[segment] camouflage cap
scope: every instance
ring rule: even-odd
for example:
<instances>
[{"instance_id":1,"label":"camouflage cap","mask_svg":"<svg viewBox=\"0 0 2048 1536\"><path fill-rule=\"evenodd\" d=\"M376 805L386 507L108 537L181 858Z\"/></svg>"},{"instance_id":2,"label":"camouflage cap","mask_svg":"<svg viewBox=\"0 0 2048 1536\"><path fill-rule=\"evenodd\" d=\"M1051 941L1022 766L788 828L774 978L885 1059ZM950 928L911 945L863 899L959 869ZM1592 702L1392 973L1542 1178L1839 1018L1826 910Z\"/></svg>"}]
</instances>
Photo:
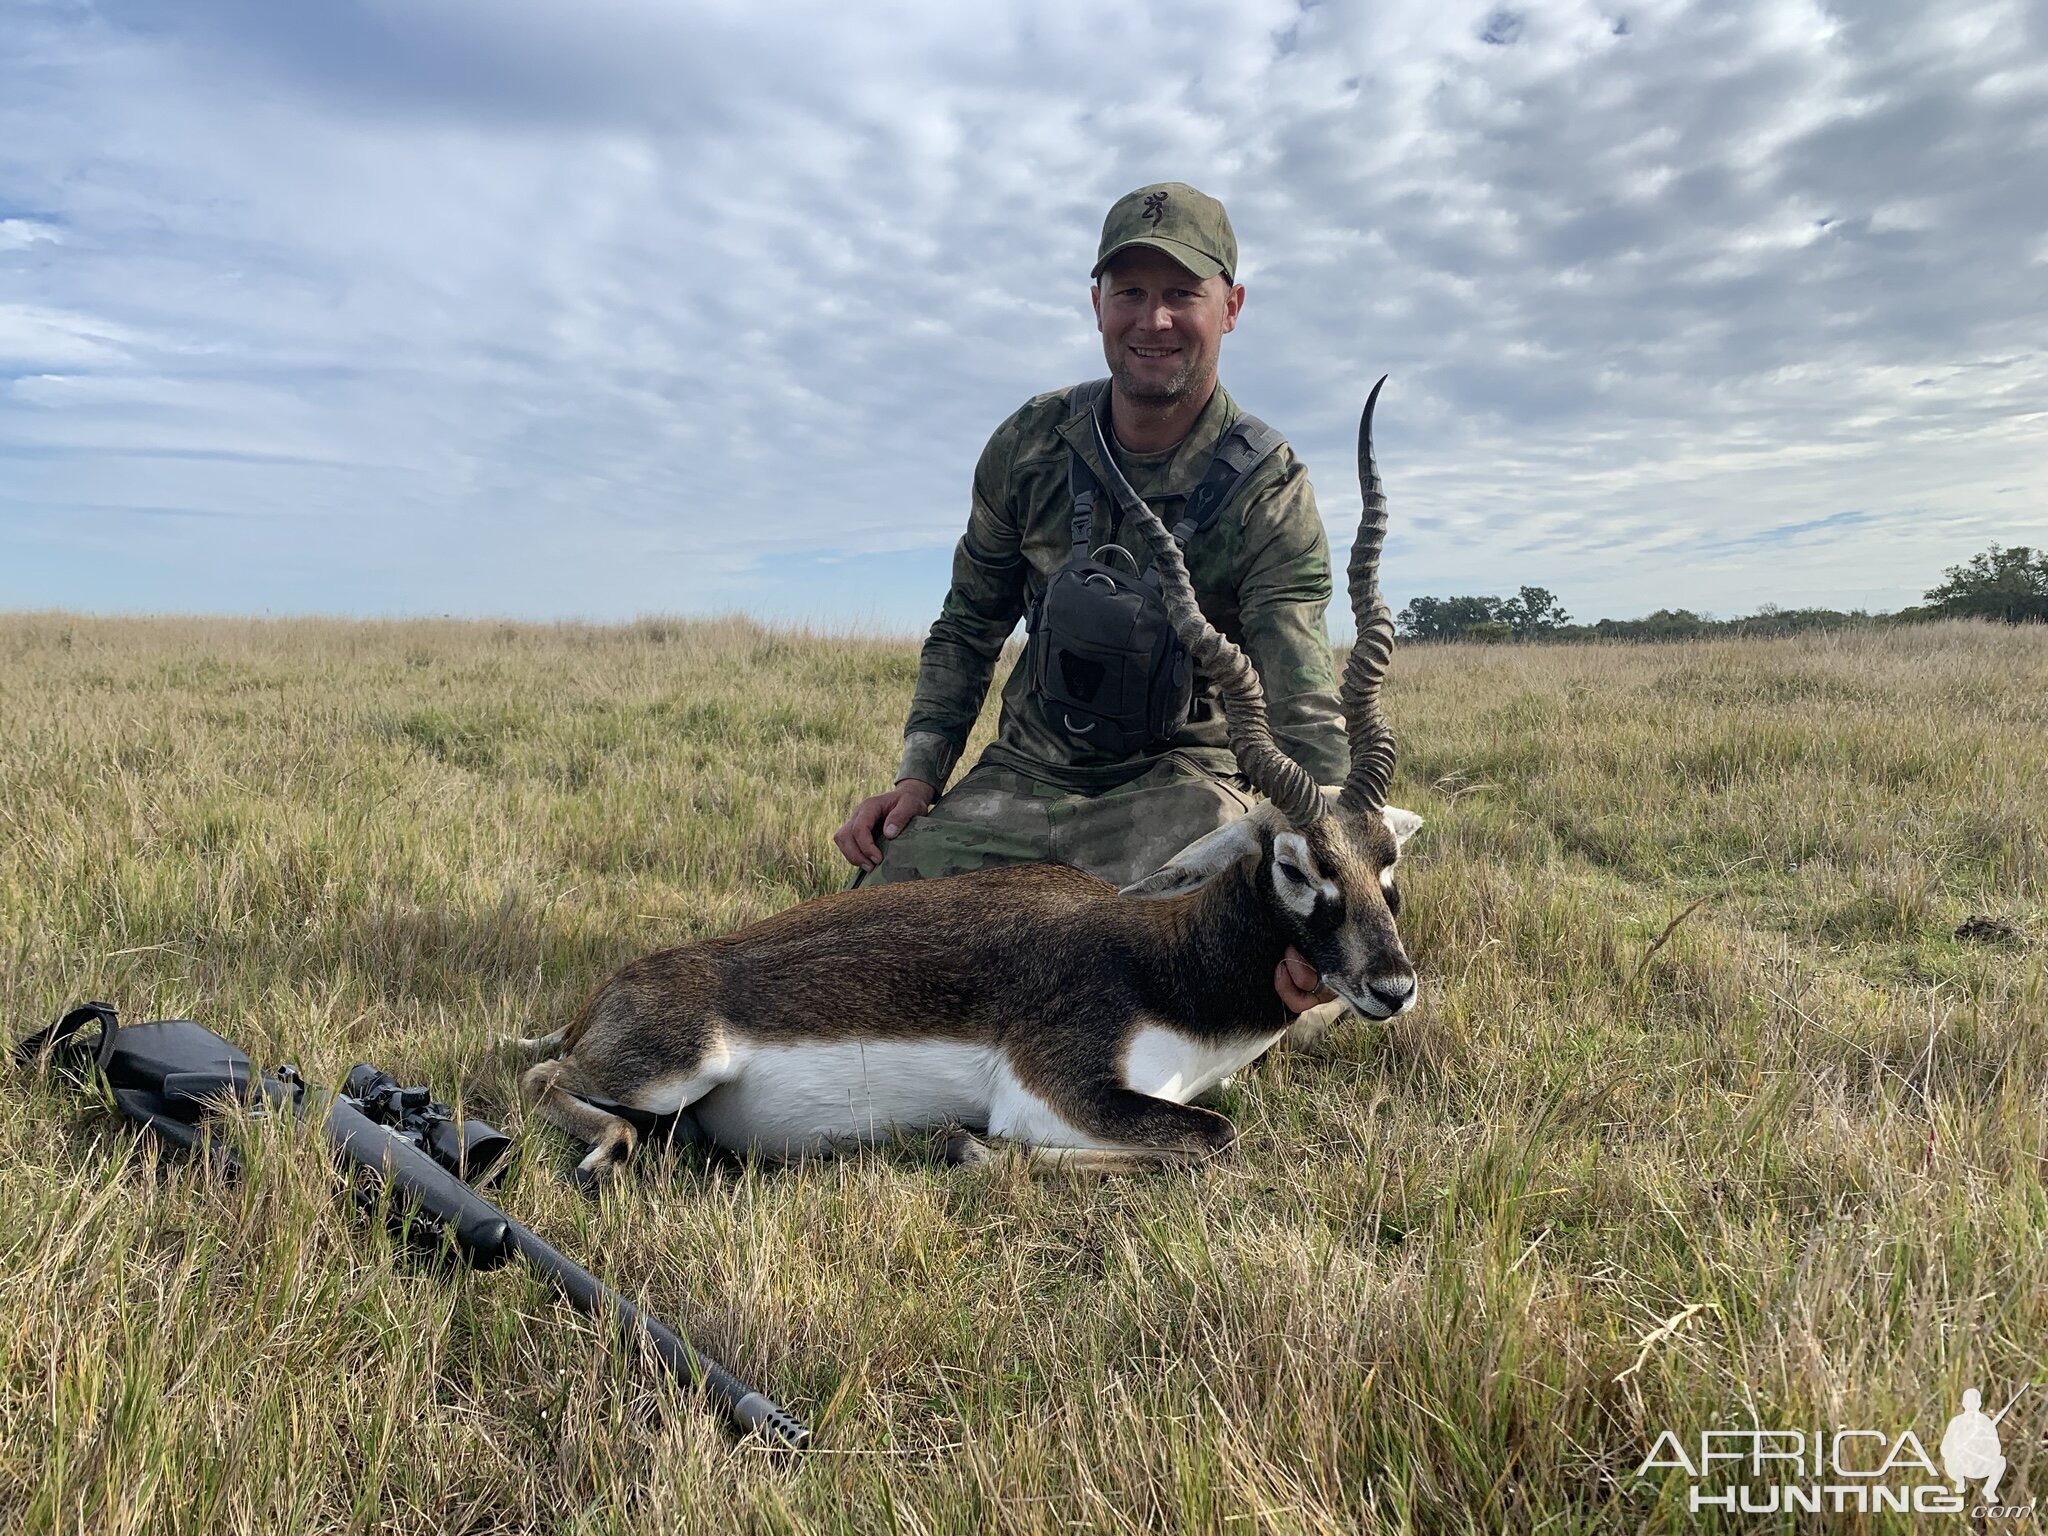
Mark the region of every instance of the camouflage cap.
<instances>
[{"instance_id":1,"label":"camouflage cap","mask_svg":"<svg viewBox=\"0 0 2048 1536\"><path fill-rule=\"evenodd\" d=\"M1118 199L1105 220L1096 263L1090 277L1099 277L1106 264L1119 253L1135 245L1156 249L1201 278L1234 274L1237 264L1237 247L1231 224L1220 202L1183 183L1162 183L1141 188Z\"/></svg>"}]
</instances>

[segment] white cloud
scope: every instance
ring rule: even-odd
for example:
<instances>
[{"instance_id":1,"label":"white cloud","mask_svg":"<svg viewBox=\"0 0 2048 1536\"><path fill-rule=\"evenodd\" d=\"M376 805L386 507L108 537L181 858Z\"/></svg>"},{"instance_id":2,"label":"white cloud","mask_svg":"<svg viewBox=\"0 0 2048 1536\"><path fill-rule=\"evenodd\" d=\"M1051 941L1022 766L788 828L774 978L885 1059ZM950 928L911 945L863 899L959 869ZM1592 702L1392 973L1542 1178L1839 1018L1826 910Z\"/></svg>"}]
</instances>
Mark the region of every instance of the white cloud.
<instances>
[{"instance_id":1,"label":"white cloud","mask_svg":"<svg viewBox=\"0 0 2048 1536\"><path fill-rule=\"evenodd\" d=\"M1251 5L783 8L606 0L570 13L530 0L287 7L213 0L182 7L18 10L20 40L0 68L0 401L0 527L29 531L51 552L33 592L0 586L0 602L86 601L104 588L105 547L77 545L75 599L50 590L77 507L184 509L153 558L205 569L207 603L550 613L744 605L920 626L936 609L972 463L988 430L1030 392L1100 371L1084 287L1102 209L1144 180L1192 179L1232 207L1253 299L1225 354L1225 381L1308 457L1339 543L1355 505L1348 436L1369 379L1393 371L1380 434L1396 518L1385 577L1395 594L1549 585L1580 614L1812 601L1898 603L1990 538L2042 541L2044 342L2042 41L2024 6L1826 8L1798 0L1503 7ZM251 563L246 526L206 510L259 518L271 544Z\"/></svg>"},{"instance_id":2,"label":"white cloud","mask_svg":"<svg viewBox=\"0 0 2048 1536\"><path fill-rule=\"evenodd\" d=\"M25 218L0 218L0 251L22 250L39 242L62 243L62 232L54 226Z\"/></svg>"},{"instance_id":3,"label":"white cloud","mask_svg":"<svg viewBox=\"0 0 2048 1536\"><path fill-rule=\"evenodd\" d=\"M118 365L130 357L134 333L117 323L92 316L29 305L0 304L0 365L11 373L31 369L101 364Z\"/></svg>"}]
</instances>

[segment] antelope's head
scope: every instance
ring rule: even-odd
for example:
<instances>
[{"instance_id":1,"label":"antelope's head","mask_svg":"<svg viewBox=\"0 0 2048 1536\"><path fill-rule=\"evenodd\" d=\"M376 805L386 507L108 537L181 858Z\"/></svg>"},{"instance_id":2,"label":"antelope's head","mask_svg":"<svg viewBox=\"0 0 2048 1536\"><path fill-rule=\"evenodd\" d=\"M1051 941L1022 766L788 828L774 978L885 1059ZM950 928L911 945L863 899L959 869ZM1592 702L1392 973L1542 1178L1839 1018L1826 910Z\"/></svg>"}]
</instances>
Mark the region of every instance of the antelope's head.
<instances>
[{"instance_id":1,"label":"antelope's head","mask_svg":"<svg viewBox=\"0 0 2048 1536\"><path fill-rule=\"evenodd\" d=\"M1344 670L1339 699L1347 725L1350 767L1343 786L1325 788L1280 749L1270 730L1260 681L1245 654L1202 618L1177 547L1161 522L1133 494L1126 505L1153 550L1170 618L1199 666L1219 683L1232 744L1242 772L1268 799L1244 817L1191 844L1155 874L1125 889L1126 896L1159 897L1194 889L1224 868L1255 854L1260 862L1258 881L1293 943L1348 1005L1372 1018L1387 1018L1414 1005L1417 979L1395 926L1401 900L1395 873L1402 847L1422 823L1420 816L1386 803L1395 761L1394 739L1381 710L1380 691L1393 646L1394 620L1378 589L1377 567L1386 527L1387 505L1372 452L1372 417L1384 378L1374 386L1361 418L1358 457L1364 505L1346 576L1358 637Z\"/></svg>"}]
</instances>

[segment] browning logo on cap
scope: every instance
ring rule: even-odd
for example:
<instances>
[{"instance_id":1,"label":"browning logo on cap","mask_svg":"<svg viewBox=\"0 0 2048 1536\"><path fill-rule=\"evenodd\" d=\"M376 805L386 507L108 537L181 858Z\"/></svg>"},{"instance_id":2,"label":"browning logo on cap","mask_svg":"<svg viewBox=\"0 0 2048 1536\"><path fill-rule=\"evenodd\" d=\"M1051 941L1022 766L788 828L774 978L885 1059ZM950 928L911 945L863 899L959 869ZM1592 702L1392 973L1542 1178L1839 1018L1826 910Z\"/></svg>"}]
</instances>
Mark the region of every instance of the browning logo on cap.
<instances>
[{"instance_id":1,"label":"browning logo on cap","mask_svg":"<svg viewBox=\"0 0 2048 1536\"><path fill-rule=\"evenodd\" d=\"M1117 201L1106 218L1092 277L1100 277L1105 266L1120 252L1136 245L1160 251L1202 280L1222 273L1229 280L1237 267L1237 245L1228 217L1220 203L1184 183L1163 183L1137 189Z\"/></svg>"}]
</instances>

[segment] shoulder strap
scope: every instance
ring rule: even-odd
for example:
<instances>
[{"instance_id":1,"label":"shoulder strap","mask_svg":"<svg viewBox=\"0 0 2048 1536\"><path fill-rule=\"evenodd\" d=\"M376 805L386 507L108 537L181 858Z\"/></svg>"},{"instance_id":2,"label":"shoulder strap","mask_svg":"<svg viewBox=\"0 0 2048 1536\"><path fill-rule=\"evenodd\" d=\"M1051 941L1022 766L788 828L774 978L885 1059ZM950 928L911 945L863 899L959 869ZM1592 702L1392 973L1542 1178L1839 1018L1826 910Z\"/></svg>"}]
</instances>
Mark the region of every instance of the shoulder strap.
<instances>
[{"instance_id":1,"label":"shoulder strap","mask_svg":"<svg viewBox=\"0 0 2048 1536\"><path fill-rule=\"evenodd\" d=\"M1102 399L1107 394L1111 380L1106 378L1087 381L1073 387L1069 394L1070 416L1074 418L1098 413Z\"/></svg>"},{"instance_id":2,"label":"shoulder strap","mask_svg":"<svg viewBox=\"0 0 2048 1536\"><path fill-rule=\"evenodd\" d=\"M1211 522L1243 480L1280 446L1284 438L1276 429L1249 413L1238 416L1223 436L1204 475L1184 505L1182 516L1171 532L1184 548L1191 537Z\"/></svg>"},{"instance_id":3,"label":"shoulder strap","mask_svg":"<svg viewBox=\"0 0 2048 1536\"><path fill-rule=\"evenodd\" d=\"M1088 556L1097 501L1102 491L1099 479L1078 451L1069 444L1070 532L1074 559L1084 559ZM1107 391L1110 381L1102 378L1076 386L1069 396L1073 418L1085 417L1098 420L1099 403Z\"/></svg>"},{"instance_id":4,"label":"shoulder strap","mask_svg":"<svg viewBox=\"0 0 2048 1536\"><path fill-rule=\"evenodd\" d=\"M52 1025L20 1042L14 1053L17 1065L31 1067L46 1053L61 1053L68 1064L81 1064L88 1056L103 1070L111 1054L118 1027L118 1015L113 1005L95 1001L71 1010ZM73 1044L74 1037L91 1021L99 1024L99 1036L85 1044Z\"/></svg>"},{"instance_id":5,"label":"shoulder strap","mask_svg":"<svg viewBox=\"0 0 2048 1536\"><path fill-rule=\"evenodd\" d=\"M1171 533L1182 547L1213 520L1245 478L1285 442L1281 433L1258 417L1243 412L1226 429L1201 480L1189 496ZM1096 503L1103 491L1102 483L1077 450L1069 444L1070 490L1073 500L1071 532L1076 559L1087 556ZM1077 417L1085 412L1093 421L1098 449L1117 482L1118 501L1136 498L1120 474L1102 431L1099 404L1110 381L1100 380L1077 386L1071 396Z\"/></svg>"}]
</instances>

